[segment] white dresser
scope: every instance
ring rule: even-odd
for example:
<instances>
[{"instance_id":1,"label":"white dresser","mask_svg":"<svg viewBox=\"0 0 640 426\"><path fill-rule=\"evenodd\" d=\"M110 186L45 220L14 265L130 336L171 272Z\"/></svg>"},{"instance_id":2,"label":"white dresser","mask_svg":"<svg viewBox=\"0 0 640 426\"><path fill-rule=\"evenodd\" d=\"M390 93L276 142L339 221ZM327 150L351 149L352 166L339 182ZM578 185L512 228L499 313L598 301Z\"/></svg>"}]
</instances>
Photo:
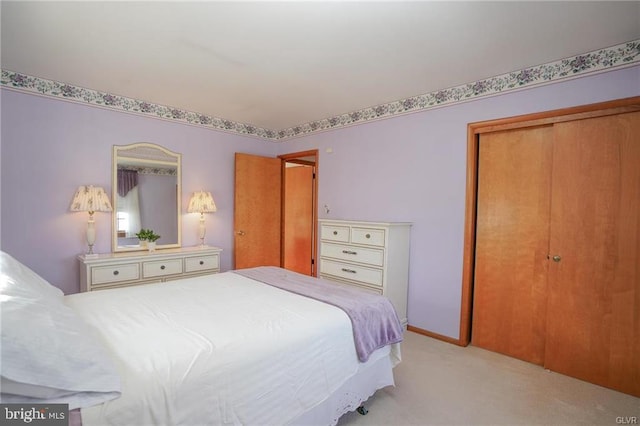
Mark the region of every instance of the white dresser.
<instances>
[{"instance_id":1,"label":"white dresser","mask_svg":"<svg viewBox=\"0 0 640 426\"><path fill-rule=\"evenodd\" d=\"M166 249L149 252L144 251L101 254L94 256L78 255L80 263L80 288L82 292L111 288L166 281L195 276L217 273L220 269L220 253L222 249L215 247L197 247Z\"/></svg>"},{"instance_id":2,"label":"white dresser","mask_svg":"<svg viewBox=\"0 0 640 426\"><path fill-rule=\"evenodd\" d=\"M409 267L410 231L411 223L396 223L353 221L320 219L320 240L319 273L320 278L331 280L342 284L350 285L386 296L393 304L404 327L407 325L407 302Z\"/></svg>"}]
</instances>

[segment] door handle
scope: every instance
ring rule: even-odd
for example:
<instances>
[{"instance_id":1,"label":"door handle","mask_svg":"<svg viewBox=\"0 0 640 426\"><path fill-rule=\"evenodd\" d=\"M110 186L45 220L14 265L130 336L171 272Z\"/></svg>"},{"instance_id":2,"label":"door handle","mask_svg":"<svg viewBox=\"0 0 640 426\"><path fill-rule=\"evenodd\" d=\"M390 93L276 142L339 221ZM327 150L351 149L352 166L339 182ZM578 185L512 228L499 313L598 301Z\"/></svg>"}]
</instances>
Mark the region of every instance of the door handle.
<instances>
[{"instance_id":1,"label":"door handle","mask_svg":"<svg viewBox=\"0 0 640 426\"><path fill-rule=\"evenodd\" d=\"M557 262L557 263L561 261L561 256L559 255L555 255L551 257L551 255L547 255L547 259L551 259L555 262Z\"/></svg>"},{"instance_id":2,"label":"door handle","mask_svg":"<svg viewBox=\"0 0 640 426\"><path fill-rule=\"evenodd\" d=\"M239 231L237 231L236 234L240 236L244 236L245 234L245 232L241 230Z\"/></svg>"}]
</instances>

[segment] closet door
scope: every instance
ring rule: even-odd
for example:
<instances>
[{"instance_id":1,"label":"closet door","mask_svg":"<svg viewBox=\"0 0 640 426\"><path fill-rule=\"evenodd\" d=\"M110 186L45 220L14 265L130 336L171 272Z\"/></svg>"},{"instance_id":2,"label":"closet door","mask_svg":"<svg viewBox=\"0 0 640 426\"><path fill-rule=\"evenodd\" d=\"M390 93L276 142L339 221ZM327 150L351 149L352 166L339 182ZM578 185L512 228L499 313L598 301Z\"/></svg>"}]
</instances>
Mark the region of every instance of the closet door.
<instances>
[{"instance_id":1,"label":"closet door","mask_svg":"<svg viewBox=\"0 0 640 426\"><path fill-rule=\"evenodd\" d=\"M550 227L550 256L559 256L549 262L549 271L545 366L551 370L640 396L640 113L636 112L554 124L552 207Z\"/></svg>"},{"instance_id":2,"label":"closet door","mask_svg":"<svg viewBox=\"0 0 640 426\"><path fill-rule=\"evenodd\" d=\"M473 345L542 365L544 356L546 313L547 269L553 128L547 126L490 133L481 135L479 144L478 187L472 340Z\"/></svg>"}]
</instances>

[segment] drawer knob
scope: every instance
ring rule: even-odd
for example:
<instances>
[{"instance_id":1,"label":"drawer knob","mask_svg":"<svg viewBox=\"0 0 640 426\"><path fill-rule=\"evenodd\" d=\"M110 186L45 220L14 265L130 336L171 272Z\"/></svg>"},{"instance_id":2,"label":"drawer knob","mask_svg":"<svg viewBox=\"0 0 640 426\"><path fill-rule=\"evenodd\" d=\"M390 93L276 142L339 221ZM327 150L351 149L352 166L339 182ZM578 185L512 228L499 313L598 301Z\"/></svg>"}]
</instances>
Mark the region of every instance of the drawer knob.
<instances>
[{"instance_id":1,"label":"drawer knob","mask_svg":"<svg viewBox=\"0 0 640 426\"><path fill-rule=\"evenodd\" d=\"M348 250L342 250L342 251L344 254L357 255L357 252Z\"/></svg>"},{"instance_id":2,"label":"drawer knob","mask_svg":"<svg viewBox=\"0 0 640 426\"><path fill-rule=\"evenodd\" d=\"M367 233L365 236L367 239L371 238L371 235Z\"/></svg>"},{"instance_id":3,"label":"drawer knob","mask_svg":"<svg viewBox=\"0 0 640 426\"><path fill-rule=\"evenodd\" d=\"M338 232L334 230L333 233L333 235L337 235L338 233Z\"/></svg>"},{"instance_id":4,"label":"drawer knob","mask_svg":"<svg viewBox=\"0 0 640 426\"><path fill-rule=\"evenodd\" d=\"M112 274L117 276L119 273L119 271L118 270L114 270L113 272L114 273Z\"/></svg>"},{"instance_id":5,"label":"drawer knob","mask_svg":"<svg viewBox=\"0 0 640 426\"><path fill-rule=\"evenodd\" d=\"M164 270L166 268L165 265L161 265L160 268L162 270Z\"/></svg>"},{"instance_id":6,"label":"drawer knob","mask_svg":"<svg viewBox=\"0 0 640 426\"><path fill-rule=\"evenodd\" d=\"M355 274L356 272L357 271L350 269L346 268L342 268L340 269L344 272L351 273Z\"/></svg>"},{"instance_id":7,"label":"drawer knob","mask_svg":"<svg viewBox=\"0 0 640 426\"><path fill-rule=\"evenodd\" d=\"M204 261L202 260L200 260L199 263L200 265L204 265Z\"/></svg>"}]
</instances>

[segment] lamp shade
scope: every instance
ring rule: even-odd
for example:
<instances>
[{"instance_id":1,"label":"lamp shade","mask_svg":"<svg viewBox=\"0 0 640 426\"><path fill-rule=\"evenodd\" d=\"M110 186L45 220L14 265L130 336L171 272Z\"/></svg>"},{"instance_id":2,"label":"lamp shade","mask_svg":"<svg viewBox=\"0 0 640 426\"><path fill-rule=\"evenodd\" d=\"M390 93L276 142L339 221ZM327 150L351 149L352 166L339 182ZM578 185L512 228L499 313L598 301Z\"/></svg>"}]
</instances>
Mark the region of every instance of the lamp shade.
<instances>
[{"instance_id":1,"label":"lamp shade","mask_svg":"<svg viewBox=\"0 0 640 426\"><path fill-rule=\"evenodd\" d=\"M217 210L215 203L212 196L210 192L198 191L193 194L190 201L188 208L188 213L195 213L193 212L203 213L216 212Z\"/></svg>"},{"instance_id":2,"label":"lamp shade","mask_svg":"<svg viewBox=\"0 0 640 426\"><path fill-rule=\"evenodd\" d=\"M106 212L112 212L112 207L110 201L103 188L90 185L78 187L70 206L70 211L86 211L92 213L97 211Z\"/></svg>"}]
</instances>

